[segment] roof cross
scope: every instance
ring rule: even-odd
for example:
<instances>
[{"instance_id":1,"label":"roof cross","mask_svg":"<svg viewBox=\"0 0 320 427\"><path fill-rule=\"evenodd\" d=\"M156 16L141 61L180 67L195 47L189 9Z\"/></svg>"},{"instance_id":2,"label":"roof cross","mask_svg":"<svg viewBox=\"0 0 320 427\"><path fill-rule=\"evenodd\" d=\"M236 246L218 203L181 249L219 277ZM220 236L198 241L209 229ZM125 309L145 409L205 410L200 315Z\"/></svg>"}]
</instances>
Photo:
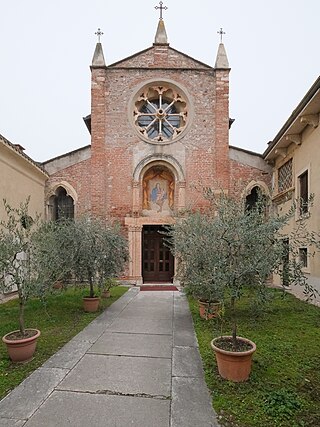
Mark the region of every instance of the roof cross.
<instances>
[{"instance_id":1,"label":"roof cross","mask_svg":"<svg viewBox=\"0 0 320 427\"><path fill-rule=\"evenodd\" d=\"M221 27L219 31L216 32L219 34L220 34L220 43L222 43L223 34L224 36L226 34Z\"/></svg>"},{"instance_id":2,"label":"roof cross","mask_svg":"<svg viewBox=\"0 0 320 427\"><path fill-rule=\"evenodd\" d=\"M160 9L160 20L163 20L163 13L162 15L163 10L167 10L168 8L167 6L163 6L163 2L161 1L159 2L160 6L155 6L156 11L157 10Z\"/></svg>"},{"instance_id":3,"label":"roof cross","mask_svg":"<svg viewBox=\"0 0 320 427\"><path fill-rule=\"evenodd\" d=\"M103 34L104 34L99 27L96 33L95 31L95 35L97 35L98 39L98 43L100 43L100 39Z\"/></svg>"}]
</instances>

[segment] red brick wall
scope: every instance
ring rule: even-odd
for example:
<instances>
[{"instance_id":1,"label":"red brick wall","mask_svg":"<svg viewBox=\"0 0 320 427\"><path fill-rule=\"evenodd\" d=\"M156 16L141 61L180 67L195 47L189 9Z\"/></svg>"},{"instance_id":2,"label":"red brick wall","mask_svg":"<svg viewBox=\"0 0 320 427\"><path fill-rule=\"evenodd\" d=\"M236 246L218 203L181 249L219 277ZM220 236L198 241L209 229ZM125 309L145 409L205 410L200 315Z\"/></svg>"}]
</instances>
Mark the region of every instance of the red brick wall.
<instances>
[{"instance_id":1,"label":"red brick wall","mask_svg":"<svg viewBox=\"0 0 320 427\"><path fill-rule=\"evenodd\" d=\"M261 170L238 162L234 160L230 160L230 175L231 183L230 188L231 194L240 195L247 186L251 181L263 181L271 190L271 174L267 174L266 172Z\"/></svg>"},{"instance_id":2,"label":"red brick wall","mask_svg":"<svg viewBox=\"0 0 320 427\"><path fill-rule=\"evenodd\" d=\"M49 180L50 185L61 180L69 182L75 189L79 197L77 212L80 213L91 209L93 214L104 217L111 216L123 219L127 215L132 215L132 183L135 164L134 151L141 142L128 118L130 113L130 100L136 92L138 86L151 79L157 80L168 79L185 88L190 98L193 110L193 120L187 132L179 141L163 148L163 154L167 149L174 158L174 149L179 158L179 150L183 150L184 161L182 165L186 179L186 206L194 208L207 206L198 189L206 187L229 189L242 178L246 183L253 179L266 180L266 176L257 169L229 160L229 70L214 70L166 46L157 46L138 55L120 62L109 68L92 69L92 101L91 116L92 138L91 161L85 161L65 169L53 175Z\"/></svg>"},{"instance_id":3,"label":"red brick wall","mask_svg":"<svg viewBox=\"0 0 320 427\"><path fill-rule=\"evenodd\" d=\"M64 181L71 185L75 190L78 196L78 201L76 205L76 210L77 214L82 214L87 213L91 211L91 200L90 196L91 188L91 173L90 160L86 160L78 163L70 167L64 169L51 175L47 183L47 191Z\"/></svg>"}]
</instances>

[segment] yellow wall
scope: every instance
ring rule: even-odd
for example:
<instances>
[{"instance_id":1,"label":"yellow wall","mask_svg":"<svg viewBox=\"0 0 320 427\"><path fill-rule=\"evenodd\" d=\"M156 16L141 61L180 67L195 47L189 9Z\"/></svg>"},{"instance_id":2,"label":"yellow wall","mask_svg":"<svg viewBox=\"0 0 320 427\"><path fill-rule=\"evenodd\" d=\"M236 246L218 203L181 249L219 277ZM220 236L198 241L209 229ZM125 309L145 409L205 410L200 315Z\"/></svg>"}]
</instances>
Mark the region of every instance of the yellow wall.
<instances>
[{"instance_id":1,"label":"yellow wall","mask_svg":"<svg viewBox=\"0 0 320 427\"><path fill-rule=\"evenodd\" d=\"M4 219L5 216L3 202L4 197L12 207L18 207L21 202L24 202L29 195L31 196L29 207L29 212L32 217L39 212L44 218L44 188L47 177L45 173L10 146L0 140L0 219Z\"/></svg>"},{"instance_id":2,"label":"yellow wall","mask_svg":"<svg viewBox=\"0 0 320 427\"><path fill-rule=\"evenodd\" d=\"M292 196L285 202L285 196L290 195L290 191L284 193L282 198L277 198L277 183L275 186L274 199L277 203L278 209L281 213L285 213L292 204L293 200L299 198L299 186L298 177L308 168L308 186L309 196L312 192L315 198L313 206L309 210L310 215L306 214L306 223L309 231L320 232L320 126L314 129L312 126L307 126L302 134L302 145L291 144L287 149L287 154L285 158L277 157L275 165L275 179L277 176L277 169L292 157L293 161L293 181ZM309 278L309 282L313 284L320 284L320 255L317 250L314 256L308 259L308 266L305 271ZM288 232L298 225L299 221L299 215L297 211L296 217L292 219L288 227L283 231ZM312 253L315 248L311 248Z\"/></svg>"}]
</instances>

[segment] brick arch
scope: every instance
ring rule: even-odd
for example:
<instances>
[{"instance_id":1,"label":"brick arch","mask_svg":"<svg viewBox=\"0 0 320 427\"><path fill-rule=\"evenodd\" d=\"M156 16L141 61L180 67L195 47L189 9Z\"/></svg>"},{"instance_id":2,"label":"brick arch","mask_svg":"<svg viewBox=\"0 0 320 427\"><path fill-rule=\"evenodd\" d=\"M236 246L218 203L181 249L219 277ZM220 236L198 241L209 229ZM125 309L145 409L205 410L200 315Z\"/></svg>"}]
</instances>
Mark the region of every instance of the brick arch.
<instances>
[{"instance_id":1,"label":"brick arch","mask_svg":"<svg viewBox=\"0 0 320 427\"><path fill-rule=\"evenodd\" d=\"M133 182L141 182L144 174L149 169L154 166L161 166L165 167L172 173L174 177L176 182L185 182L185 177L183 169L179 162L171 156L162 154L158 155L155 154L147 157L138 163L134 171L133 176Z\"/></svg>"},{"instance_id":2,"label":"brick arch","mask_svg":"<svg viewBox=\"0 0 320 427\"><path fill-rule=\"evenodd\" d=\"M65 190L66 191L66 195L72 198L73 202L74 216L76 216L76 212L78 197L77 193L73 187L68 182L64 181L60 181L52 186L50 188L46 195L46 218L50 220L54 219L55 218L54 207L58 189L61 188Z\"/></svg>"},{"instance_id":3,"label":"brick arch","mask_svg":"<svg viewBox=\"0 0 320 427\"><path fill-rule=\"evenodd\" d=\"M47 199L49 199L51 197L56 195L56 192L59 187L60 187L64 188L68 196L72 197L75 203L78 201L78 196L76 191L73 186L71 186L68 182L64 181L61 181L50 187L50 189L47 194Z\"/></svg>"},{"instance_id":4,"label":"brick arch","mask_svg":"<svg viewBox=\"0 0 320 427\"><path fill-rule=\"evenodd\" d=\"M256 181L252 180L245 188L242 193L242 199L245 199L252 191L254 187L257 187L261 190L262 194L268 198L270 198L271 197L269 188L268 187L263 181Z\"/></svg>"}]
</instances>

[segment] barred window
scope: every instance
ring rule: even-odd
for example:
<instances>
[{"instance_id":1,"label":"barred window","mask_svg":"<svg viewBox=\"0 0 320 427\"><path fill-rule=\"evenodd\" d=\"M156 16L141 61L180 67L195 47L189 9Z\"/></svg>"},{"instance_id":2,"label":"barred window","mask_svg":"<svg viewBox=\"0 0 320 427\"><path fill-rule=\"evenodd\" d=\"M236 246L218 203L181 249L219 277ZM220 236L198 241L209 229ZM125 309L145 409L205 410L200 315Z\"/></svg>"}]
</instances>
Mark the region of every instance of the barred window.
<instances>
[{"instance_id":1,"label":"barred window","mask_svg":"<svg viewBox=\"0 0 320 427\"><path fill-rule=\"evenodd\" d=\"M286 190L292 187L292 159L288 161L278 169L278 191L281 192Z\"/></svg>"},{"instance_id":2,"label":"barred window","mask_svg":"<svg viewBox=\"0 0 320 427\"><path fill-rule=\"evenodd\" d=\"M74 219L74 201L71 196L67 195L66 190L62 187L58 187L54 195L50 198L49 203L49 215L52 220L69 219Z\"/></svg>"}]
</instances>

